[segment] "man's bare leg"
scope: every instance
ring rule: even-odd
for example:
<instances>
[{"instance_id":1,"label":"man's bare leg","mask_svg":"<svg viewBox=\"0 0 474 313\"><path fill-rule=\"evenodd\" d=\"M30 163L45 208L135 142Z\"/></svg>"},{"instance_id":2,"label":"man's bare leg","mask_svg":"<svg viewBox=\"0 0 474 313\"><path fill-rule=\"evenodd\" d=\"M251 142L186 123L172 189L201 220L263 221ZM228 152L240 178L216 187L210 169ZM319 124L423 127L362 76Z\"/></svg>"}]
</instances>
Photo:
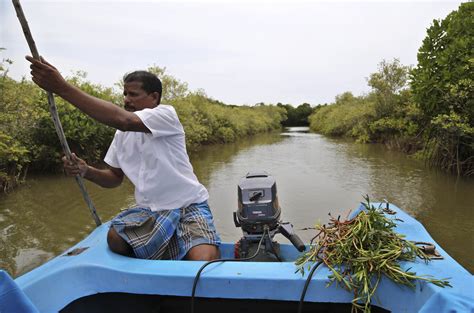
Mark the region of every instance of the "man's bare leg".
<instances>
[{"instance_id":1,"label":"man's bare leg","mask_svg":"<svg viewBox=\"0 0 474 313\"><path fill-rule=\"evenodd\" d=\"M134 257L134 253L132 247L117 233L113 227L111 227L108 232L107 237L108 246L113 252L126 256Z\"/></svg>"},{"instance_id":2,"label":"man's bare leg","mask_svg":"<svg viewBox=\"0 0 474 313\"><path fill-rule=\"evenodd\" d=\"M185 257L186 260L211 261L220 258L220 251L217 246L208 244L202 244L194 247L190 249Z\"/></svg>"}]
</instances>

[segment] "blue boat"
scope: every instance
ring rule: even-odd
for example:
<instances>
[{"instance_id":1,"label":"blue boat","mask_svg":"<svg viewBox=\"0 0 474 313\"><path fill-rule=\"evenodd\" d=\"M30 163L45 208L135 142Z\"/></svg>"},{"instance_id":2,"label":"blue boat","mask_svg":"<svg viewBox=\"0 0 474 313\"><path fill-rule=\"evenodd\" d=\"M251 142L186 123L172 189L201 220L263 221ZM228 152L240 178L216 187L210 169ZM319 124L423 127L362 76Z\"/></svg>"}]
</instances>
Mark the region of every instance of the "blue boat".
<instances>
[{"instance_id":1,"label":"blue boat","mask_svg":"<svg viewBox=\"0 0 474 313\"><path fill-rule=\"evenodd\" d=\"M205 262L197 261L144 260L126 257L110 252L105 239L110 224L106 223L96 229L85 239L61 255L13 281L5 272L0 271L0 312L173 312L190 312L193 284L197 273ZM299 253L293 245L282 244L280 248L281 262L219 262L211 264L204 269L196 286L193 308L196 312L213 311L240 312L252 311L275 312L297 312L306 277L296 272L294 261ZM398 285L383 278L373 299L373 312L474 312L474 277L438 246L420 223L393 204L383 204L396 213L395 217L400 220L395 231L405 235L408 240L430 242L436 245L436 250L443 258L426 263L422 260L401 264L404 269L410 268L419 275L432 275L438 278L448 278L453 288L442 288L419 280L414 289ZM305 296L302 312L350 312L353 295L335 284L327 288L329 269L323 266L314 273ZM234 244L226 243L221 246L222 257L234 258ZM353 215L362 210L362 205Z\"/></svg>"}]
</instances>

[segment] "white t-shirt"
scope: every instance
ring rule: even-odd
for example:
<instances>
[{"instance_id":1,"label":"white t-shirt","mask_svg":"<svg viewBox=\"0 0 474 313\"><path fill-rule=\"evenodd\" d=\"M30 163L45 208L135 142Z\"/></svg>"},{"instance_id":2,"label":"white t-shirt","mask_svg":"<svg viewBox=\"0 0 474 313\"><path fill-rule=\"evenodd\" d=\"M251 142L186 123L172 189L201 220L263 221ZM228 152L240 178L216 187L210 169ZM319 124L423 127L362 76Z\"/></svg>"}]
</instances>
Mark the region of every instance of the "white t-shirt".
<instances>
[{"instance_id":1,"label":"white t-shirt","mask_svg":"<svg viewBox=\"0 0 474 313\"><path fill-rule=\"evenodd\" d=\"M194 173L186 151L184 131L174 108L169 105L161 104L154 108L134 112L152 133L134 132L130 131L126 132L117 130L104 160L110 166L121 169L135 187L135 198L138 206L148 207L152 210L166 210L185 207L193 203L199 203L208 199L208 193L206 189L198 180Z\"/></svg>"}]
</instances>

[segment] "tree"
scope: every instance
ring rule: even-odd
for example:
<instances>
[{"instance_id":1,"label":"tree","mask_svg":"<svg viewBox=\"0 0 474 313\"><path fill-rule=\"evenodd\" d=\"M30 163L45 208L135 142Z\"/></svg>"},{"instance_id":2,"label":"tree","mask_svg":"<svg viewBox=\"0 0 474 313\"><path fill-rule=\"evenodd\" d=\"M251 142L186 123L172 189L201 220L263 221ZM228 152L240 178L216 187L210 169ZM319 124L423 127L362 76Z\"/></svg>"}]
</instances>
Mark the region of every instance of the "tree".
<instances>
[{"instance_id":1,"label":"tree","mask_svg":"<svg viewBox=\"0 0 474 313\"><path fill-rule=\"evenodd\" d=\"M148 68L148 71L158 76L162 82L163 88L163 92L162 96L161 101L166 103L174 99L180 98L184 98L185 96L189 94L188 85L186 82L182 82L178 79L170 75L166 74L166 67L160 67L155 65Z\"/></svg>"},{"instance_id":2,"label":"tree","mask_svg":"<svg viewBox=\"0 0 474 313\"><path fill-rule=\"evenodd\" d=\"M418 53L418 65L412 72L412 88L415 99L428 120L440 114L448 114L452 111L462 115L467 114L472 122L474 107L474 84L473 80L474 68L474 2L462 3L457 11L453 11L443 21L434 20L432 25L427 32L427 36L423 41Z\"/></svg>"},{"instance_id":3,"label":"tree","mask_svg":"<svg viewBox=\"0 0 474 313\"><path fill-rule=\"evenodd\" d=\"M410 67L401 65L398 59L394 59L391 63L384 60L378 64L378 72L371 74L368 80L368 85L372 88L376 98L376 103L375 110L378 118L386 117L393 114L399 102L399 95L404 89L407 86Z\"/></svg>"},{"instance_id":4,"label":"tree","mask_svg":"<svg viewBox=\"0 0 474 313\"><path fill-rule=\"evenodd\" d=\"M296 113L297 125L300 126L307 126L309 125L308 118L311 113L312 113L313 109L312 109L310 104L306 103L303 103L296 108Z\"/></svg>"},{"instance_id":5,"label":"tree","mask_svg":"<svg viewBox=\"0 0 474 313\"><path fill-rule=\"evenodd\" d=\"M281 122L283 126L309 126L308 118L310 114L311 114L313 110L310 104L304 103L300 105L296 108L289 104L284 104L278 103L277 106L285 109L286 111L287 118Z\"/></svg>"},{"instance_id":6,"label":"tree","mask_svg":"<svg viewBox=\"0 0 474 313\"><path fill-rule=\"evenodd\" d=\"M432 25L427 31L427 35L419 49L417 67L411 72L412 80L411 85L415 101L422 113L424 122L428 127L426 134L429 142L426 150L430 163L459 174L474 175L474 68L474 2L468 2L460 5L459 9L451 13L442 21L434 20Z\"/></svg>"}]
</instances>

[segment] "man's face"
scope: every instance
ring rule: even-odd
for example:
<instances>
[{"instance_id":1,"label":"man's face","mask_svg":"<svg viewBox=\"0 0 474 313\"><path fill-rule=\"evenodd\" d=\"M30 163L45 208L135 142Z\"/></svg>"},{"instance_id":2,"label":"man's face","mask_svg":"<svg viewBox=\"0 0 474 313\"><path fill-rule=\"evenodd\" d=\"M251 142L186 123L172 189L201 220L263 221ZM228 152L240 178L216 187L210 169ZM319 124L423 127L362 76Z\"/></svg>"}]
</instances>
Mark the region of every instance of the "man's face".
<instances>
[{"instance_id":1,"label":"man's face","mask_svg":"<svg viewBox=\"0 0 474 313\"><path fill-rule=\"evenodd\" d=\"M154 108L158 103L159 92L148 93L142 89L142 83L132 81L124 84L124 89L123 93L124 97L124 106L125 110L132 112L141 110L147 108Z\"/></svg>"}]
</instances>

